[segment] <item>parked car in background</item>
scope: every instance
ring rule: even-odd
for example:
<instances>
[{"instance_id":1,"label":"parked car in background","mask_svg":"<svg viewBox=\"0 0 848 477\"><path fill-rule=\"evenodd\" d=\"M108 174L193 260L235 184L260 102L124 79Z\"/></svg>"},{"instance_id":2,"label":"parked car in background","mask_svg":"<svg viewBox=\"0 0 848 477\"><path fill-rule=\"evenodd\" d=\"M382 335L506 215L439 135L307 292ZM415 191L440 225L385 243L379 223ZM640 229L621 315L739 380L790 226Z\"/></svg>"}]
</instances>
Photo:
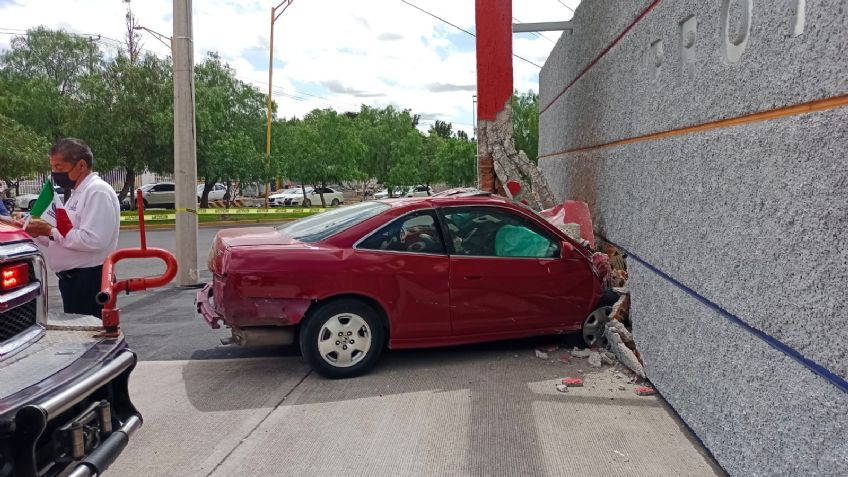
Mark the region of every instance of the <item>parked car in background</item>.
<instances>
[{"instance_id":1,"label":"parked car in background","mask_svg":"<svg viewBox=\"0 0 848 477\"><path fill-rule=\"evenodd\" d=\"M226 193L226 186L220 183L216 183L208 193L208 201L217 201L224 200ZM201 200L204 189L204 185L200 183L197 187L197 198L198 202Z\"/></svg>"},{"instance_id":2,"label":"parked car in background","mask_svg":"<svg viewBox=\"0 0 848 477\"><path fill-rule=\"evenodd\" d=\"M395 186L392 191L392 198L404 197L408 191L408 187ZM389 198L389 192L388 188L385 188L380 191L374 193L373 198L379 200Z\"/></svg>"},{"instance_id":3,"label":"parked car in background","mask_svg":"<svg viewBox=\"0 0 848 477\"><path fill-rule=\"evenodd\" d=\"M419 185L414 187L409 188L404 196L405 197L427 197L433 194L432 190L430 186Z\"/></svg>"},{"instance_id":4,"label":"parked car in background","mask_svg":"<svg viewBox=\"0 0 848 477\"><path fill-rule=\"evenodd\" d=\"M102 325L99 318L48 312L48 277L44 259L33 240L18 227L7 225L0 221L0 391L0 477L28 477L66 475L82 476L101 475L131 441L131 436L142 425L141 416L130 399L128 381L137 359L123 337L98 337L92 330Z\"/></svg>"},{"instance_id":5,"label":"parked car in background","mask_svg":"<svg viewBox=\"0 0 848 477\"><path fill-rule=\"evenodd\" d=\"M21 210L31 210L40 194L23 194L18 196L14 198L14 205L16 209ZM64 196L64 189L58 186L54 186L54 192L61 197Z\"/></svg>"},{"instance_id":6,"label":"parked car in background","mask_svg":"<svg viewBox=\"0 0 848 477\"><path fill-rule=\"evenodd\" d=\"M302 205L308 207L315 205L321 206L321 193L327 206L337 206L344 203L344 198L343 193L328 187L322 188L305 187L306 195L305 201L303 190L299 187L284 190L269 196L269 207L296 206Z\"/></svg>"},{"instance_id":7,"label":"parked car in background","mask_svg":"<svg viewBox=\"0 0 848 477\"><path fill-rule=\"evenodd\" d=\"M304 358L320 374L333 378L357 376L374 365L385 346L393 349L444 346L596 329L599 321L595 312L605 291L601 274L592 261L592 251L522 205L475 190L448 196L363 202L273 227L220 230L210 250L208 266L214 278L197 296L197 310L211 327L218 328L221 322L232 329L234 343L292 344L297 336Z\"/></svg>"},{"instance_id":8,"label":"parked car in background","mask_svg":"<svg viewBox=\"0 0 848 477\"><path fill-rule=\"evenodd\" d=\"M157 183L144 185L136 190L141 190L145 208L173 208L175 205L175 184L170 182Z\"/></svg>"}]
</instances>

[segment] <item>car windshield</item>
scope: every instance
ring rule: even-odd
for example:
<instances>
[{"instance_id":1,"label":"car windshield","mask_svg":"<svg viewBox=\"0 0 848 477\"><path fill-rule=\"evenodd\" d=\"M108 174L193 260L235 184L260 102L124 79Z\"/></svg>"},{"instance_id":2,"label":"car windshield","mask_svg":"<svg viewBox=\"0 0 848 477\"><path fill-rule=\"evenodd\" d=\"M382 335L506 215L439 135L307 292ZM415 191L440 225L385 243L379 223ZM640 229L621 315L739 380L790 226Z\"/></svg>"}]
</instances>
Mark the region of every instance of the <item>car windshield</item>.
<instances>
[{"instance_id":1,"label":"car windshield","mask_svg":"<svg viewBox=\"0 0 848 477\"><path fill-rule=\"evenodd\" d=\"M322 213L294 221L277 227L278 231L301 241L310 243L320 241L358 224L387 210L391 206L378 202L364 202Z\"/></svg>"}]
</instances>

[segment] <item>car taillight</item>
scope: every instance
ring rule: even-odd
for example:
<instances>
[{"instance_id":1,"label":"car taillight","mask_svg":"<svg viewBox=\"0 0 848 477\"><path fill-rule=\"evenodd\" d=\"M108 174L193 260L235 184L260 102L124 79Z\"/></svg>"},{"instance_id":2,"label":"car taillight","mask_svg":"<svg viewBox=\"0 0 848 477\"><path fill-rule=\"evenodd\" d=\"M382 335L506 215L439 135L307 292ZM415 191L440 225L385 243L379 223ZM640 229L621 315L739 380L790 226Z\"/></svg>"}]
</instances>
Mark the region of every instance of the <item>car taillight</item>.
<instances>
[{"instance_id":1,"label":"car taillight","mask_svg":"<svg viewBox=\"0 0 848 477\"><path fill-rule=\"evenodd\" d=\"M1 268L0 271L0 290L7 291L25 285L29 282L29 268L27 264L23 263Z\"/></svg>"}]
</instances>

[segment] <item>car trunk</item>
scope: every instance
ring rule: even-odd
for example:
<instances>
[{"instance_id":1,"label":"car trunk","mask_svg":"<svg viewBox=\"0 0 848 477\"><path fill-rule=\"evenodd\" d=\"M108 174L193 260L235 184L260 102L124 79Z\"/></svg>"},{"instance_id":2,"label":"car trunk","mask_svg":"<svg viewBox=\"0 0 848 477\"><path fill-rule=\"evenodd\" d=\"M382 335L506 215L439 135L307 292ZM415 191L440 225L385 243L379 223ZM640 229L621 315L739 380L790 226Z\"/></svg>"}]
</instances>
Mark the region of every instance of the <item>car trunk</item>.
<instances>
[{"instance_id":1,"label":"car trunk","mask_svg":"<svg viewBox=\"0 0 848 477\"><path fill-rule=\"evenodd\" d=\"M278 231L273 227L253 227L249 228L240 228L226 229L218 232L210 249L208 261L209 271L218 276L226 274L229 257L228 250L239 247L249 247L270 245L274 246L301 245L301 242Z\"/></svg>"}]
</instances>

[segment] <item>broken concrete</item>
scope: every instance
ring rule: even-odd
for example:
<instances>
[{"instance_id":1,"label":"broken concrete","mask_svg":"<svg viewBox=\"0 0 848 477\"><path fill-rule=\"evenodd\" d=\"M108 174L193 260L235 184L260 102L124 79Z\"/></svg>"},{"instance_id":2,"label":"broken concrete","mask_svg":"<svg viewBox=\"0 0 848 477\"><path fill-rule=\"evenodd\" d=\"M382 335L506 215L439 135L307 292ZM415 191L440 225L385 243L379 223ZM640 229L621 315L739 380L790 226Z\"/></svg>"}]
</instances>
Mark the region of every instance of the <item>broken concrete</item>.
<instances>
[{"instance_id":1,"label":"broken concrete","mask_svg":"<svg viewBox=\"0 0 848 477\"><path fill-rule=\"evenodd\" d=\"M598 368L602 367L602 362L601 353L593 351L590 354L588 358L588 363L590 367Z\"/></svg>"},{"instance_id":2,"label":"broken concrete","mask_svg":"<svg viewBox=\"0 0 848 477\"><path fill-rule=\"evenodd\" d=\"M575 347L570 353L572 357L579 358L587 358L591 355L591 350L587 349L582 349Z\"/></svg>"},{"instance_id":3,"label":"broken concrete","mask_svg":"<svg viewBox=\"0 0 848 477\"><path fill-rule=\"evenodd\" d=\"M483 180L483 170L479 171L481 178L481 188L490 192L496 192L497 182L504 185L511 181L517 182L521 187L516 195L509 187L503 187L503 192L510 198L525 203L532 208L540 210L552 207L555 203L555 199L548 186L546 180L536 165L531 162L523 151L516 151L513 138L512 106L509 99L502 110L498 112L494 121L481 120L478 129L478 157L491 157L497 181ZM492 190L485 189L484 183L491 184Z\"/></svg>"},{"instance_id":4,"label":"broken concrete","mask_svg":"<svg viewBox=\"0 0 848 477\"><path fill-rule=\"evenodd\" d=\"M635 353L623 342L622 338L613 326L608 323L605 330L605 335L608 341L608 347L615 355L620 362L632 371L642 378L646 378L644 368Z\"/></svg>"}]
</instances>

